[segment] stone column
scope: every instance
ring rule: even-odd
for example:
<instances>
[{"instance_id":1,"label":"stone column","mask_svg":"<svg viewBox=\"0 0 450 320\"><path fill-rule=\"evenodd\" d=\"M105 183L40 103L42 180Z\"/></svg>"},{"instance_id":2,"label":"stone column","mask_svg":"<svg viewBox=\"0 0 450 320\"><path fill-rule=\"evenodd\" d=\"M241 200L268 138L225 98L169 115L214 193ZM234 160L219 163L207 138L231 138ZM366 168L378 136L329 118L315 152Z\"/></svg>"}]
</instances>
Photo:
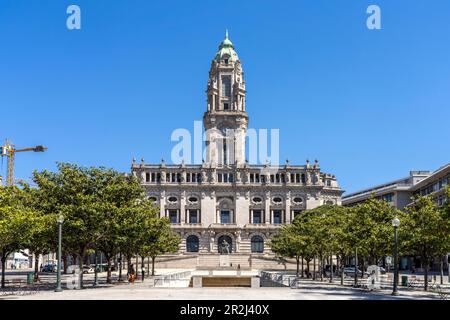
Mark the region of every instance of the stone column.
<instances>
[{"instance_id":1,"label":"stone column","mask_svg":"<svg viewBox=\"0 0 450 320\"><path fill-rule=\"evenodd\" d=\"M186 203L185 191L184 190L181 194L180 199L180 223L185 223L186 221L185 222L186 213L185 209Z\"/></svg>"},{"instance_id":2,"label":"stone column","mask_svg":"<svg viewBox=\"0 0 450 320\"><path fill-rule=\"evenodd\" d=\"M265 207L265 213L264 211L265 218L265 224L270 224L271 219L270 218L271 214L270 209L270 200L271 202L270 196L270 192L266 192Z\"/></svg>"},{"instance_id":3,"label":"stone column","mask_svg":"<svg viewBox=\"0 0 450 320\"><path fill-rule=\"evenodd\" d=\"M165 210L165 191L162 191L160 195L160 217L164 217L166 213Z\"/></svg>"},{"instance_id":4,"label":"stone column","mask_svg":"<svg viewBox=\"0 0 450 320\"><path fill-rule=\"evenodd\" d=\"M289 224L290 222L291 224L291 212L290 205L291 197L290 199L290 194L289 192L286 196L285 211L285 223Z\"/></svg>"}]
</instances>

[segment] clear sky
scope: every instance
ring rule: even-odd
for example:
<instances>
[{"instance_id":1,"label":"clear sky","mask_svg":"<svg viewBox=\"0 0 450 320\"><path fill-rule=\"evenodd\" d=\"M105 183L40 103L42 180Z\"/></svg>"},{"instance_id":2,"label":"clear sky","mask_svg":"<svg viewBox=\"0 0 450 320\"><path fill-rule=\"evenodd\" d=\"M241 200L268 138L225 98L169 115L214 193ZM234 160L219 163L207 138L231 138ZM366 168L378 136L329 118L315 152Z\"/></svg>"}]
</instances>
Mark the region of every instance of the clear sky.
<instances>
[{"instance_id":1,"label":"clear sky","mask_svg":"<svg viewBox=\"0 0 450 320\"><path fill-rule=\"evenodd\" d=\"M193 130L193 120L201 120L206 107L205 91L210 64L227 27L243 65L247 87L247 108L251 128L280 128L280 161L288 158L292 164L304 164L306 159L318 159L324 171L336 174L342 187L349 192L408 175L410 170L434 170L450 161L450 0L385 1L379 0L235 1L61 0L0 0L0 139L10 138L17 146L47 145L47 153L24 153L16 156L16 178L28 179L34 169L55 169L55 161L74 162L83 165L106 166L129 172L131 159L144 157L147 163L158 163L162 157L169 160L174 143L170 141L171 132L178 127ZM82 29L69 31L66 26L66 9L72 3L81 7ZM368 30L366 8L371 4L380 5L382 15L382 30ZM5 158L1 168L5 176L6 162Z\"/></svg>"}]
</instances>

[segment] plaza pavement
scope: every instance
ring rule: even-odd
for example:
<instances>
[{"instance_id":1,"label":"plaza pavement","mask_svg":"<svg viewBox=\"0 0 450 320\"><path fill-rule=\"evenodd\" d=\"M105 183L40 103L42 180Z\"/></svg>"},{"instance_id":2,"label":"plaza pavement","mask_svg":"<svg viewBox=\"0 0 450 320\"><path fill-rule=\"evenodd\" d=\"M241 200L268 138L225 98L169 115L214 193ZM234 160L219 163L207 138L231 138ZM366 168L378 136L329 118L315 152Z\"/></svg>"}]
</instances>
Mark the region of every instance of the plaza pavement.
<instances>
[{"instance_id":1,"label":"plaza pavement","mask_svg":"<svg viewBox=\"0 0 450 320\"><path fill-rule=\"evenodd\" d=\"M6 299L21 300L392 300L408 300L412 299L429 300L439 299L439 294L401 289L399 296L393 297L390 290L383 290L375 292L369 292L349 287L344 287L334 284L306 281L300 284L298 289L292 289L288 287L235 288L176 288L152 287L147 283L136 282L132 284L127 283L96 287L88 286L81 290L67 290L57 293L52 290L43 290L31 295L22 295L0 296L0 300Z\"/></svg>"}]
</instances>

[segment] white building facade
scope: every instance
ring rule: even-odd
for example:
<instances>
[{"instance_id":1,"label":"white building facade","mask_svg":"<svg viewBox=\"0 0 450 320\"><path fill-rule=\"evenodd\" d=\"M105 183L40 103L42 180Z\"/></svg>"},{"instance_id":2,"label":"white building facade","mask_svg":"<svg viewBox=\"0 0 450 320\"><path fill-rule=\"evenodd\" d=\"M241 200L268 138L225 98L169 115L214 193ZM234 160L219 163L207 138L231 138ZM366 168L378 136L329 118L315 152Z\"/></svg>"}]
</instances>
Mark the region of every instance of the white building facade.
<instances>
[{"instance_id":1,"label":"white building facade","mask_svg":"<svg viewBox=\"0 0 450 320\"><path fill-rule=\"evenodd\" d=\"M169 218L173 228L180 236L182 240L178 255L197 256L219 256L224 241L228 243L232 255L242 255L241 263L245 264L251 257L262 256L271 257L270 240L279 230L282 225L290 223L299 212L325 204L341 204L341 196L343 192L339 186L335 176L322 172L317 161L300 165L292 165L287 161L283 166L257 165L249 164L246 160L246 136L249 118L246 109L246 94L243 68L233 45L227 35L220 45L216 55L211 64L207 88L207 109L202 120L206 131L206 157L202 164L194 165L168 165L163 161L159 164L145 164L143 160L139 163L132 161L132 174L138 177L150 197L160 207L160 215ZM203 264L202 259L191 260L198 265Z\"/></svg>"}]
</instances>

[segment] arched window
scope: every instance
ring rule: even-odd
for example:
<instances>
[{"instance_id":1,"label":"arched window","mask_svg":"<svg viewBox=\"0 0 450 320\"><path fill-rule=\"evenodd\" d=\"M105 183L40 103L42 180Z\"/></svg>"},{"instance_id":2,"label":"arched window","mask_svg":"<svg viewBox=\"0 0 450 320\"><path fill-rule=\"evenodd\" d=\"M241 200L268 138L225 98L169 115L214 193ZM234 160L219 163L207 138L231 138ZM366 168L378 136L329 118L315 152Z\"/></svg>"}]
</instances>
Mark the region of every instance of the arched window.
<instances>
[{"instance_id":1,"label":"arched window","mask_svg":"<svg viewBox=\"0 0 450 320\"><path fill-rule=\"evenodd\" d=\"M254 253L262 253L264 250L264 241L262 237L258 235L251 237L251 252Z\"/></svg>"},{"instance_id":2,"label":"arched window","mask_svg":"<svg viewBox=\"0 0 450 320\"><path fill-rule=\"evenodd\" d=\"M191 235L187 237L186 242L186 248L187 252L198 252L199 250L199 241L198 237L194 235Z\"/></svg>"}]
</instances>

